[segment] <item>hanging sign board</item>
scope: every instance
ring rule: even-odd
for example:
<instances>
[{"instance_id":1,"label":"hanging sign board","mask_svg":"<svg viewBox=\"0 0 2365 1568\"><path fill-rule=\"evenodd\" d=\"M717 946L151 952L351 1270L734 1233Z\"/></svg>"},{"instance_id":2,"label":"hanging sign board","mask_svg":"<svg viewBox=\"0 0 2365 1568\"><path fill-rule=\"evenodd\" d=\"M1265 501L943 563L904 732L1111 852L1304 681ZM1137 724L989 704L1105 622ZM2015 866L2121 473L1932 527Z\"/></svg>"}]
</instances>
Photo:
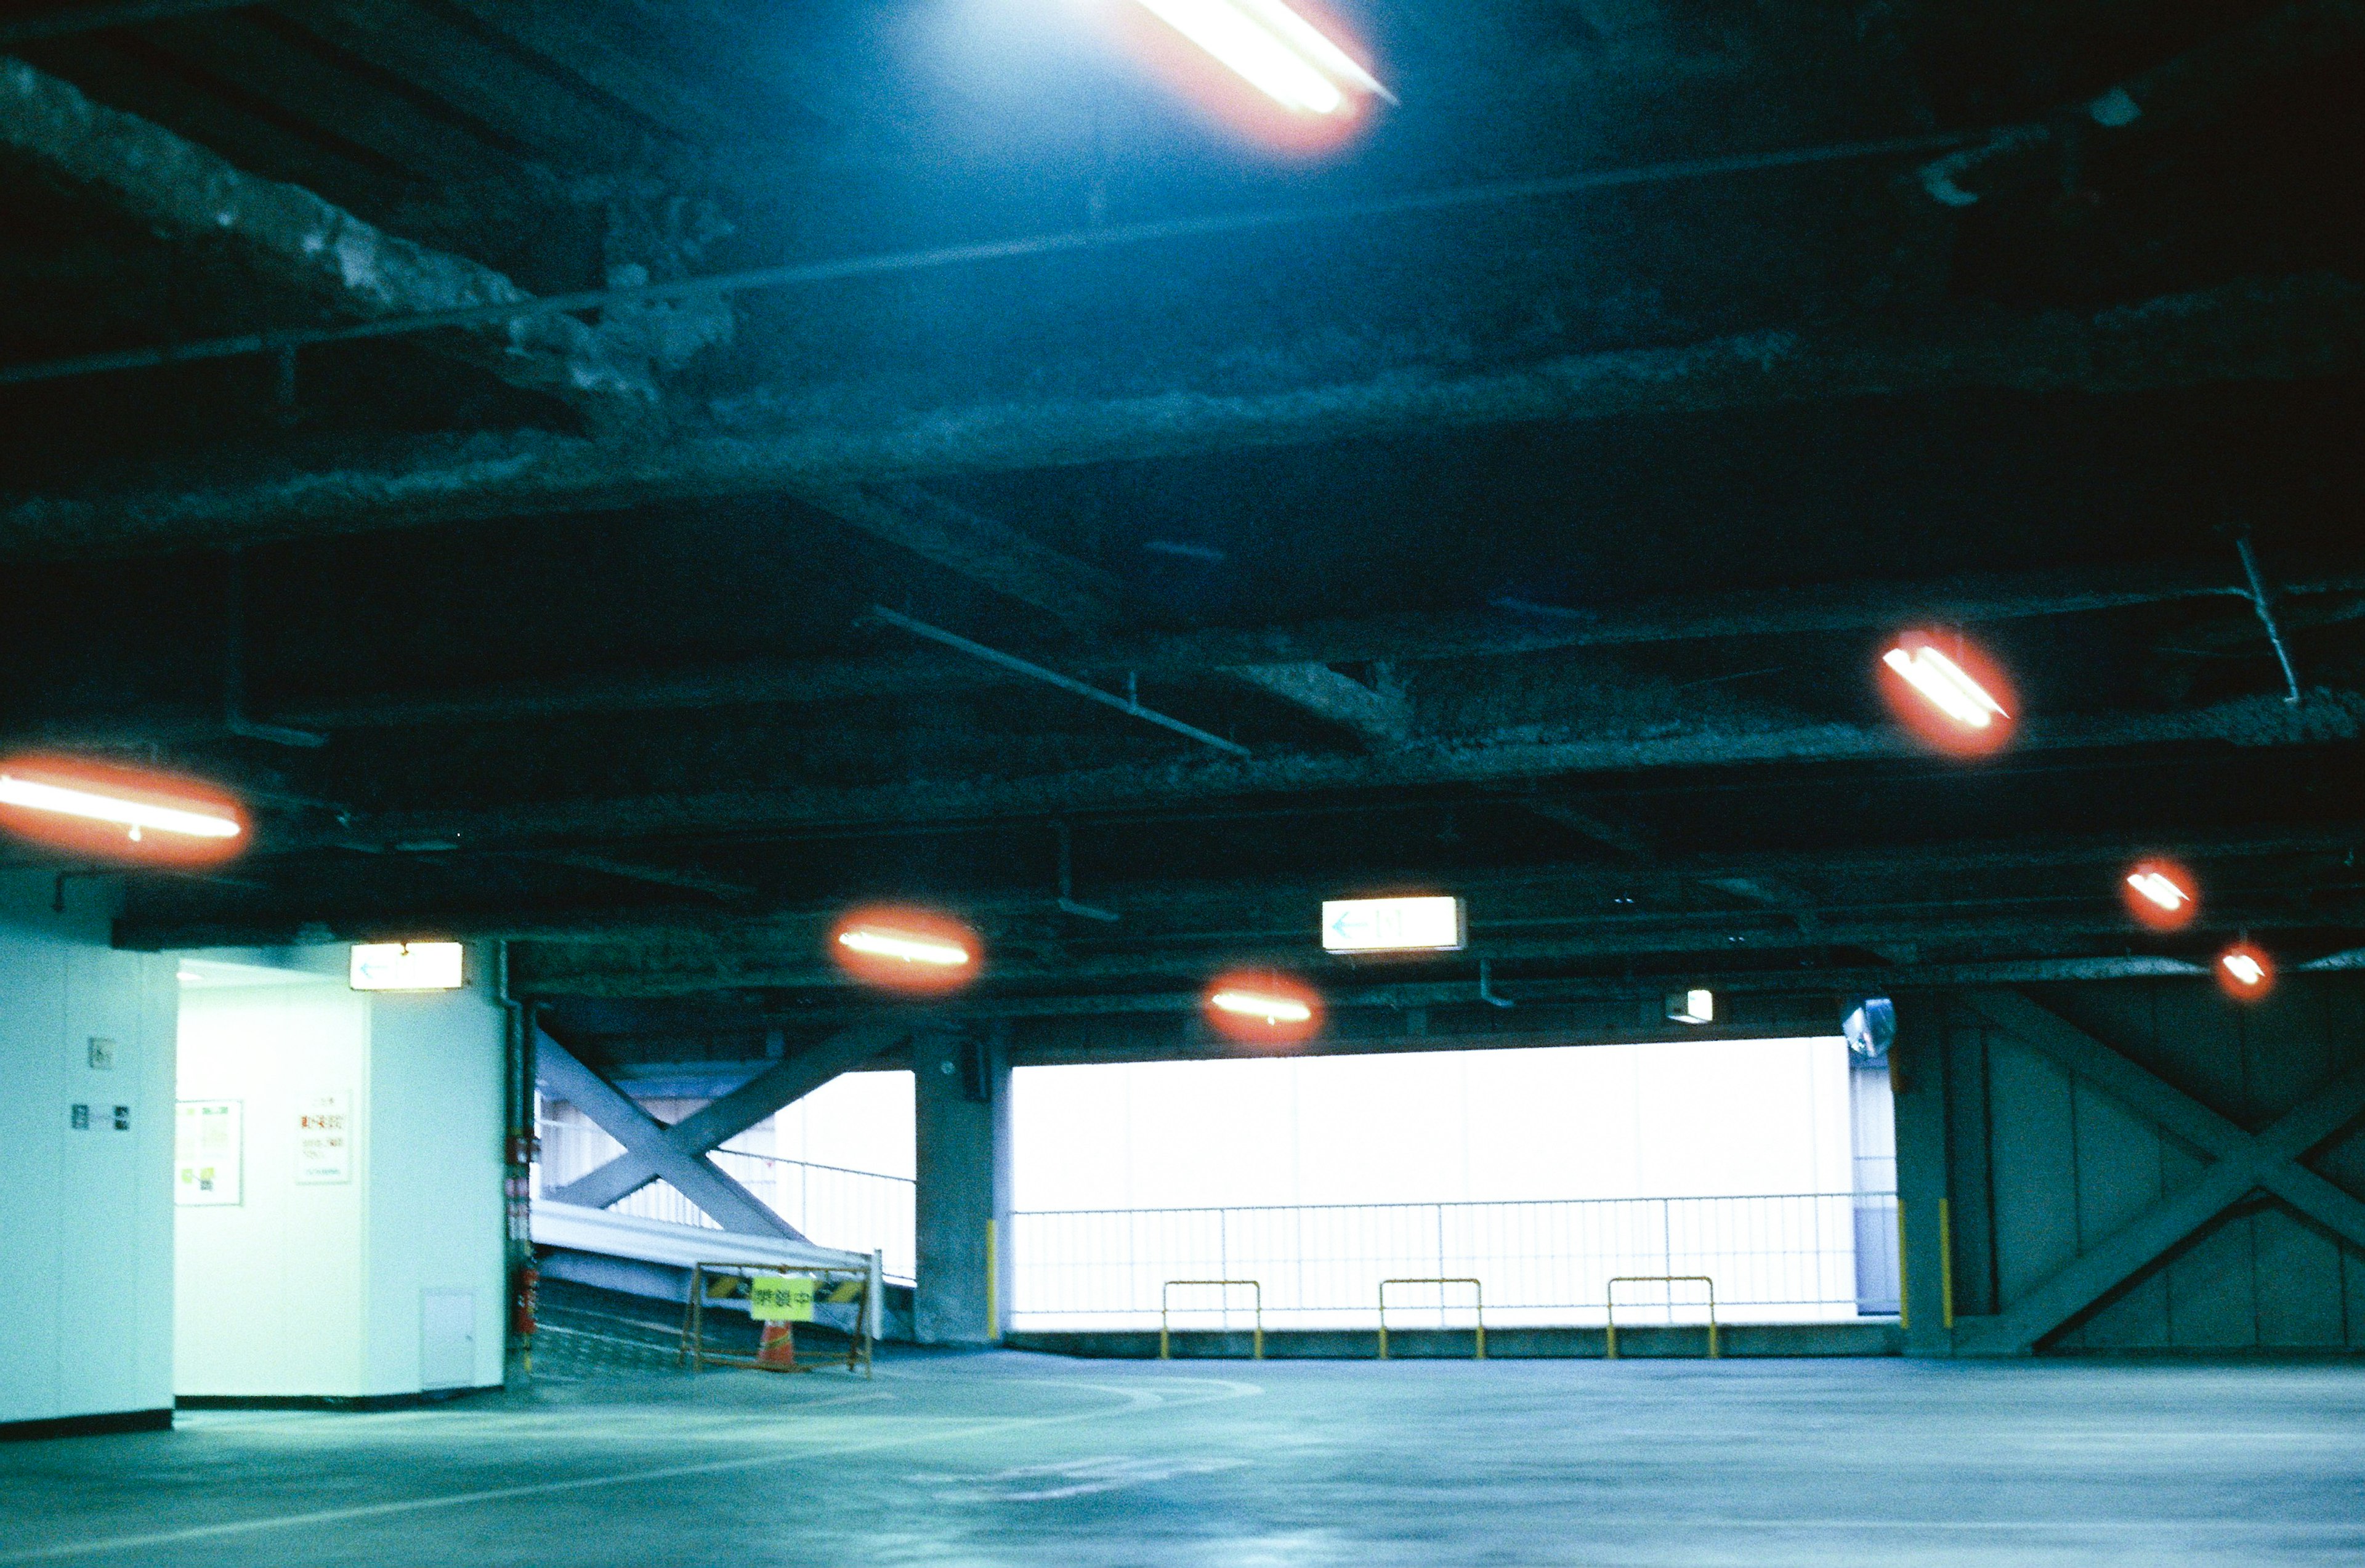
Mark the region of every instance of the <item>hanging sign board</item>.
<instances>
[{"instance_id":1,"label":"hanging sign board","mask_svg":"<svg viewBox=\"0 0 2365 1568\"><path fill-rule=\"evenodd\" d=\"M419 991L459 989L464 983L462 945L455 942L412 942L409 943L353 945L350 953L349 986L354 991Z\"/></svg>"},{"instance_id":2,"label":"hanging sign board","mask_svg":"<svg viewBox=\"0 0 2365 1568\"><path fill-rule=\"evenodd\" d=\"M352 1181L352 1132L348 1093L341 1091L311 1095L303 1102L298 1114L298 1144L295 1181L298 1184L335 1184Z\"/></svg>"},{"instance_id":3,"label":"hanging sign board","mask_svg":"<svg viewBox=\"0 0 2365 1568\"><path fill-rule=\"evenodd\" d=\"M1409 897L1383 899L1328 901L1322 906L1321 935L1326 951L1344 953L1406 951L1453 951L1464 946L1466 927L1463 900L1450 897Z\"/></svg>"},{"instance_id":4,"label":"hanging sign board","mask_svg":"<svg viewBox=\"0 0 2365 1568\"><path fill-rule=\"evenodd\" d=\"M759 1275L752 1282L749 1294L750 1317L757 1322L813 1321L816 1282L808 1276Z\"/></svg>"},{"instance_id":5,"label":"hanging sign board","mask_svg":"<svg viewBox=\"0 0 2365 1568\"><path fill-rule=\"evenodd\" d=\"M186 1101L176 1103L174 1200L178 1206L232 1206L241 1204L241 1102L233 1101Z\"/></svg>"}]
</instances>

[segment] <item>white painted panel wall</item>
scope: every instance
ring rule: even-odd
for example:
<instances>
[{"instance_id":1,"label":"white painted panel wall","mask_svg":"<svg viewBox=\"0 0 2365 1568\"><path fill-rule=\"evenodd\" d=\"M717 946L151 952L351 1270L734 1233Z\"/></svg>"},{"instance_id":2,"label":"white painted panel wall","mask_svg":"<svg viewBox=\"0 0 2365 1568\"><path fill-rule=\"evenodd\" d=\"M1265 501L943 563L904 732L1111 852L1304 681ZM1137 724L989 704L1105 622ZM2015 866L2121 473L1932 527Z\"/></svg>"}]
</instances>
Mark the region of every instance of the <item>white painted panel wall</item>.
<instances>
[{"instance_id":1,"label":"white painted panel wall","mask_svg":"<svg viewBox=\"0 0 2365 1568\"><path fill-rule=\"evenodd\" d=\"M192 987L183 996L181 1098L242 1101L246 1146L241 1204L181 1208L177 1392L193 1396L369 1397L416 1394L427 1386L498 1385L502 1377L505 1284L502 1124L503 1015L482 985L451 993L355 995L345 987L341 950L294 958L314 973L258 974L267 984ZM298 1117L319 1095L343 1093L353 1137L352 1180L327 1184L298 1182ZM448 1362L430 1369L425 1324L448 1324L455 1293L465 1297L472 1365L455 1381Z\"/></svg>"},{"instance_id":2,"label":"white painted panel wall","mask_svg":"<svg viewBox=\"0 0 2365 1568\"><path fill-rule=\"evenodd\" d=\"M109 950L107 928L116 890L107 883L79 879L66 884L67 911L54 911L55 880L47 874L0 875L0 1168L8 1179L0 1226L0 1423L170 1408L173 1320L172 1125L175 999L170 959ZM91 1066L91 1039L113 1041L112 1067ZM89 1106L89 1126L73 1127L72 1105ZM118 1105L129 1126L116 1126Z\"/></svg>"},{"instance_id":3,"label":"white painted panel wall","mask_svg":"<svg viewBox=\"0 0 2365 1568\"><path fill-rule=\"evenodd\" d=\"M454 1383L432 1378L422 1326L428 1293L465 1291L473 1297L475 1365L468 1385L495 1386L503 1380L505 1279L503 1076L505 1054L504 1015L486 988L452 992L378 995L374 1001L368 1394L404 1394ZM440 1314L454 1310L448 1297L434 1306Z\"/></svg>"},{"instance_id":4,"label":"white painted panel wall","mask_svg":"<svg viewBox=\"0 0 2365 1568\"><path fill-rule=\"evenodd\" d=\"M181 1007L179 1098L241 1101L244 1147L241 1202L237 1205L183 1207L178 1212L176 1393L196 1395L359 1395L366 1391L361 1329L367 1269L364 1217L371 1182L370 1003L332 980L289 977L289 982L185 991ZM346 1095L353 1141L353 1178L342 1183L297 1184L298 1118L308 1101L332 1092Z\"/></svg>"}]
</instances>

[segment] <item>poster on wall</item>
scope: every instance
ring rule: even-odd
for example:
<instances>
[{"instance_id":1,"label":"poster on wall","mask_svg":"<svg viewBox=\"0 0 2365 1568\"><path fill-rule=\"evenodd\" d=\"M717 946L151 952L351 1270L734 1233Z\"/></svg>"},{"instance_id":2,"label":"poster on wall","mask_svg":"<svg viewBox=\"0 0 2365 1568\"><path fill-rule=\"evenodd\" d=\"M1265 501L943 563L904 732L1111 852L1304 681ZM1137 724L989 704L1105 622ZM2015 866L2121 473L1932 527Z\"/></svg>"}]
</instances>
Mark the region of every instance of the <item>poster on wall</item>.
<instances>
[{"instance_id":1,"label":"poster on wall","mask_svg":"<svg viewBox=\"0 0 2365 1568\"><path fill-rule=\"evenodd\" d=\"M348 1094L341 1091L308 1096L299 1112L298 1144L296 1178L297 1184L331 1184L350 1182L352 1175L352 1148Z\"/></svg>"},{"instance_id":2,"label":"poster on wall","mask_svg":"<svg viewBox=\"0 0 2365 1568\"><path fill-rule=\"evenodd\" d=\"M241 1103L237 1101L183 1101L176 1103L175 1147L175 1204L182 1206L238 1205L241 1201Z\"/></svg>"}]
</instances>

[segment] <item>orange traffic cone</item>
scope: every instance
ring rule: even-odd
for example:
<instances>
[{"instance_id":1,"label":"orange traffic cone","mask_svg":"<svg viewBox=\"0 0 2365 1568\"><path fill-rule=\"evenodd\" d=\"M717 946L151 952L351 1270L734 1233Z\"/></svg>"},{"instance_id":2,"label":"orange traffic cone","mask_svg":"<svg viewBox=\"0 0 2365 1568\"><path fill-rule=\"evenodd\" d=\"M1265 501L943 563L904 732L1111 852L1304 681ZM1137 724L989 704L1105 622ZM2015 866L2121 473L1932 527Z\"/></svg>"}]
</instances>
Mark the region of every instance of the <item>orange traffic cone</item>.
<instances>
[{"instance_id":1,"label":"orange traffic cone","mask_svg":"<svg viewBox=\"0 0 2365 1568\"><path fill-rule=\"evenodd\" d=\"M796 1370L792 1324L786 1321L768 1321L761 1324L761 1334L757 1360L757 1366L779 1370Z\"/></svg>"}]
</instances>

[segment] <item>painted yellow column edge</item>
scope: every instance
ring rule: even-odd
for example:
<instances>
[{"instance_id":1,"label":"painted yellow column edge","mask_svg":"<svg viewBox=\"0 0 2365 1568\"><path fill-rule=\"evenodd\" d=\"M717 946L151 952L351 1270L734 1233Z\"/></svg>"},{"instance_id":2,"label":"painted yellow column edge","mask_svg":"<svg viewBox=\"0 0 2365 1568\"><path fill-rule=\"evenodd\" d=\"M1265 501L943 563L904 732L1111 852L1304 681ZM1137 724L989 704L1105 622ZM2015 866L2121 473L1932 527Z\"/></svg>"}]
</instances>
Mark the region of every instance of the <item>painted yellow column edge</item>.
<instances>
[{"instance_id":1,"label":"painted yellow column edge","mask_svg":"<svg viewBox=\"0 0 2365 1568\"><path fill-rule=\"evenodd\" d=\"M1950 1216L1948 1199L1941 1198L1938 1203L1940 1260L1942 1293L1942 1324L1950 1331L1954 1326L1955 1312L1952 1271Z\"/></svg>"},{"instance_id":2,"label":"painted yellow column edge","mask_svg":"<svg viewBox=\"0 0 2365 1568\"><path fill-rule=\"evenodd\" d=\"M985 1222L985 1302L989 1341L998 1340L1002 1336L998 1294L998 1233L996 1221L990 1218Z\"/></svg>"}]
</instances>

